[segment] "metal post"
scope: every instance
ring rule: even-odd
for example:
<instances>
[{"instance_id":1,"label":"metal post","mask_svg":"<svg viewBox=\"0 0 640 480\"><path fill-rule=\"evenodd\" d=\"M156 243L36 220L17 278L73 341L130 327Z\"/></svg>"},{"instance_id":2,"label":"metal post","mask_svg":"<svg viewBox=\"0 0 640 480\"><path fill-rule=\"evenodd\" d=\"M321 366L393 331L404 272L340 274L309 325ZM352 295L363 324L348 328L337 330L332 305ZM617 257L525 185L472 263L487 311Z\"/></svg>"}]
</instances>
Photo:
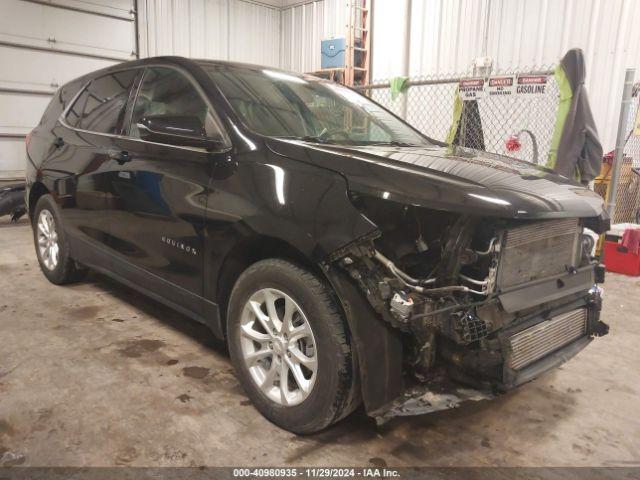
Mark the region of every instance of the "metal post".
<instances>
[{"instance_id":1,"label":"metal post","mask_svg":"<svg viewBox=\"0 0 640 480\"><path fill-rule=\"evenodd\" d=\"M134 9L133 16L134 14L135 38L135 56L138 60L140 57L140 40L139 36L140 32L139 27L139 11L138 0L134 0Z\"/></svg>"},{"instance_id":2,"label":"metal post","mask_svg":"<svg viewBox=\"0 0 640 480\"><path fill-rule=\"evenodd\" d=\"M624 152L624 148L626 141L626 129L629 111L632 95L632 88L635 75L635 69L631 68L626 70L617 134L612 170L611 178L608 190L606 208L613 223L614 221L616 202L617 188L623 161Z\"/></svg>"},{"instance_id":3,"label":"metal post","mask_svg":"<svg viewBox=\"0 0 640 480\"><path fill-rule=\"evenodd\" d=\"M483 38L482 49L482 54L484 57L488 56L487 50L488 50L489 26L490 22L491 10L491 0L487 0L485 21Z\"/></svg>"},{"instance_id":4,"label":"metal post","mask_svg":"<svg viewBox=\"0 0 640 480\"><path fill-rule=\"evenodd\" d=\"M412 12L412 0L405 0L405 17L404 40L404 45L402 71L403 76L409 77L410 67L410 50L411 34ZM406 120L407 114L408 93L405 91L401 96L401 117Z\"/></svg>"}]
</instances>

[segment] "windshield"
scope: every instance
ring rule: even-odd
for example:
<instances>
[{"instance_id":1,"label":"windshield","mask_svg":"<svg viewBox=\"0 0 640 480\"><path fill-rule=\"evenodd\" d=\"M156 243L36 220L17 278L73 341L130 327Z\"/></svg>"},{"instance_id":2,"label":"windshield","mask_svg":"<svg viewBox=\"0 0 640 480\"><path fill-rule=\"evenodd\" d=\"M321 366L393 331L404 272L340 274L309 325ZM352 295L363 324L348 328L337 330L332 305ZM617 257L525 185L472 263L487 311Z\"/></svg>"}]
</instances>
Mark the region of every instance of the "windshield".
<instances>
[{"instance_id":1,"label":"windshield","mask_svg":"<svg viewBox=\"0 0 640 480\"><path fill-rule=\"evenodd\" d=\"M266 136L297 139L314 142L348 145L390 144L395 145L429 145L428 140L379 106L363 96L341 85L266 69L203 64L203 68L209 74L245 125L253 131Z\"/></svg>"}]
</instances>

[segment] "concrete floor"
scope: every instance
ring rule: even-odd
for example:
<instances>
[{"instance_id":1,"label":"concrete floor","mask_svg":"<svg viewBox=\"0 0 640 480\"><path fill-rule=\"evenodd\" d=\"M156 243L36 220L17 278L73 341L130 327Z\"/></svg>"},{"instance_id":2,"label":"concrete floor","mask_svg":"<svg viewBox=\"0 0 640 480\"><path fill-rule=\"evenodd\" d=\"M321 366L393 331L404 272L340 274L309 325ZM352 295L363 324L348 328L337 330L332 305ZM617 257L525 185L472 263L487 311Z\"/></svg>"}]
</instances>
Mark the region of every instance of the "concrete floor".
<instances>
[{"instance_id":1,"label":"concrete floor","mask_svg":"<svg viewBox=\"0 0 640 480\"><path fill-rule=\"evenodd\" d=\"M85 283L59 288L48 283L38 268L28 224L9 225L3 218L0 224L0 457L5 465L58 466L225 466L238 465L427 466L589 466L640 465L640 416L638 412L640 385L640 280L611 274L607 277L604 317L611 326L611 334L594 342L578 356L558 370L496 400L464 405L460 409L420 417L397 419L380 428L360 411L324 433L299 438L270 424L250 404L234 376L225 347L213 340L205 328L99 275L91 275Z\"/></svg>"}]
</instances>

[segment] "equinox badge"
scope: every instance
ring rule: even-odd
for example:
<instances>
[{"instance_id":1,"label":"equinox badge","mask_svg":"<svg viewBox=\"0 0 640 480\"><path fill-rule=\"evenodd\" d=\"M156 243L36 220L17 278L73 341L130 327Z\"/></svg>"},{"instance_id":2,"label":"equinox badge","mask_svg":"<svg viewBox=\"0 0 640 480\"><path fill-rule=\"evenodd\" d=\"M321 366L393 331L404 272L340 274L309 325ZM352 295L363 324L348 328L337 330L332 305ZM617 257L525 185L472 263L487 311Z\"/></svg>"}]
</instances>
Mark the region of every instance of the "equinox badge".
<instances>
[{"instance_id":1,"label":"equinox badge","mask_svg":"<svg viewBox=\"0 0 640 480\"><path fill-rule=\"evenodd\" d=\"M166 236L161 237L163 243L181 250L187 253L190 253L197 256L197 252L195 248L188 245L180 241Z\"/></svg>"}]
</instances>

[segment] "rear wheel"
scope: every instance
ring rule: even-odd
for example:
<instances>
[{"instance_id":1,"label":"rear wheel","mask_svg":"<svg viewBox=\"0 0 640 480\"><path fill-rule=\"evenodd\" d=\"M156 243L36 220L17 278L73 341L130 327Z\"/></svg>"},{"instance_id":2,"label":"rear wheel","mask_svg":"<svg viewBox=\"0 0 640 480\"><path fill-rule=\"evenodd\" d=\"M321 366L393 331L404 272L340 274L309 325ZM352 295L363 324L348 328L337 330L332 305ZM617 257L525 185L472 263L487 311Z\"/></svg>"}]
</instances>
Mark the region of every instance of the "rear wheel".
<instances>
[{"instance_id":1,"label":"rear wheel","mask_svg":"<svg viewBox=\"0 0 640 480\"><path fill-rule=\"evenodd\" d=\"M355 368L345 324L330 289L312 273L290 262L277 259L270 259L255 263L240 276L231 294L228 312L228 333L230 355L241 383L256 407L264 416L279 426L296 433L311 433L323 429L352 411L357 404L354 400L354 382Z\"/></svg>"},{"instance_id":2,"label":"rear wheel","mask_svg":"<svg viewBox=\"0 0 640 480\"><path fill-rule=\"evenodd\" d=\"M39 198L36 206L33 219L33 230L35 247L40 267L43 273L52 283L61 285L79 280L84 275L85 270L80 268L70 256L69 246L64 233L56 204L51 195L47 194Z\"/></svg>"}]
</instances>

